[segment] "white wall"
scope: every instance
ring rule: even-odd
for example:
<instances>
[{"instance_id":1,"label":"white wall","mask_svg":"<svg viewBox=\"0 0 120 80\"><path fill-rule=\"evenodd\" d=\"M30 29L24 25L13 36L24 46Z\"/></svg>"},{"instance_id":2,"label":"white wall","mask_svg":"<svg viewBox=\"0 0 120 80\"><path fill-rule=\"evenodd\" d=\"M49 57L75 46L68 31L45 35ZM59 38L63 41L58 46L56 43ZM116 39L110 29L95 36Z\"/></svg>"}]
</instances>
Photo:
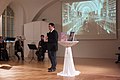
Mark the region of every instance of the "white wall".
<instances>
[{"instance_id":1,"label":"white wall","mask_svg":"<svg viewBox=\"0 0 120 80\"><path fill-rule=\"evenodd\" d=\"M15 14L15 21L14 25L15 29L14 27L15 35L15 36L19 35L23 35L24 34L24 30L23 26L25 23L32 22L33 19L37 13L38 11L39 13L39 10L53 0L48 0L50 1L46 0L14 0L11 4L10 2L10 6L13 10Z\"/></svg>"},{"instance_id":2,"label":"white wall","mask_svg":"<svg viewBox=\"0 0 120 80\"><path fill-rule=\"evenodd\" d=\"M0 16L0 37L2 34L2 16Z\"/></svg>"},{"instance_id":3,"label":"white wall","mask_svg":"<svg viewBox=\"0 0 120 80\"><path fill-rule=\"evenodd\" d=\"M10 4L10 7L13 9L14 13L14 27L15 35L13 36L23 35L24 34L23 31L23 29L24 31L23 26L25 19L24 9L22 5L17 2L14 2Z\"/></svg>"},{"instance_id":4,"label":"white wall","mask_svg":"<svg viewBox=\"0 0 120 80\"><path fill-rule=\"evenodd\" d=\"M25 14L25 23L31 22L32 20L42 7L43 7L48 3L54 0L16 0L12 3L16 3L16 1L19 5L20 3L23 8L24 8Z\"/></svg>"},{"instance_id":5,"label":"white wall","mask_svg":"<svg viewBox=\"0 0 120 80\"><path fill-rule=\"evenodd\" d=\"M53 5L45 10L38 19L39 20L41 20L45 18L45 20L46 18L48 22L52 22L56 24L56 28L57 30L61 30L62 26L61 28L61 19L62 21L61 16L62 14L61 11L62 6L61 8L61 2L59 1L57 2Z\"/></svg>"},{"instance_id":6,"label":"white wall","mask_svg":"<svg viewBox=\"0 0 120 80\"><path fill-rule=\"evenodd\" d=\"M12 0L0 0L0 14L1 16L4 10L10 2L14 1Z\"/></svg>"}]
</instances>

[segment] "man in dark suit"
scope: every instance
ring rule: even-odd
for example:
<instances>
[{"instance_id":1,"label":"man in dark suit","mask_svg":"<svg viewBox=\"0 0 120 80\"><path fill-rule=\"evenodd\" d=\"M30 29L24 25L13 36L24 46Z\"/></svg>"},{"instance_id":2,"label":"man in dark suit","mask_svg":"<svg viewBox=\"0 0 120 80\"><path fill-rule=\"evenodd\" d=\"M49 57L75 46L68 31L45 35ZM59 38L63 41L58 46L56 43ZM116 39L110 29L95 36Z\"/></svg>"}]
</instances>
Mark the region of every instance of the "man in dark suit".
<instances>
[{"instance_id":1,"label":"man in dark suit","mask_svg":"<svg viewBox=\"0 0 120 80\"><path fill-rule=\"evenodd\" d=\"M24 58L23 47L23 42L21 36L19 36L17 41L15 43L15 54L17 57L19 61L20 59L20 58L18 54L16 53L21 52L21 57L23 62Z\"/></svg>"},{"instance_id":2,"label":"man in dark suit","mask_svg":"<svg viewBox=\"0 0 120 80\"><path fill-rule=\"evenodd\" d=\"M58 33L55 29L55 27L53 23L49 23L49 28L50 32L48 34L47 32L48 42L48 47L47 45L48 52L48 56L51 62L51 66L52 67L48 68L48 72L52 72L56 70L57 61L56 60L56 52L58 49Z\"/></svg>"}]
</instances>

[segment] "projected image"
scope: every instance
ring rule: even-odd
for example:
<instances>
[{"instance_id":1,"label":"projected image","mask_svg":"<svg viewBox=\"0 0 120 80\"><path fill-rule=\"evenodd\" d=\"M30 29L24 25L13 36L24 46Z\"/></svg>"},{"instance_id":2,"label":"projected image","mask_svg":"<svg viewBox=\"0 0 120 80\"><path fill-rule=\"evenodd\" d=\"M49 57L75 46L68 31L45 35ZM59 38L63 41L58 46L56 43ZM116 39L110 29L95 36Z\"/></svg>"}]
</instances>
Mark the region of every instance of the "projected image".
<instances>
[{"instance_id":1,"label":"projected image","mask_svg":"<svg viewBox=\"0 0 120 80\"><path fill-rule=\"evenodd\" d=\"M65 3L65 1L62 5L62 31L68 34L71 32L75 32L76 35L80 35L82 37L80 38L87 39L112 39L116 38L116 0L86 0L88 1L73 2L69 2Z\"/></svg>"}]
</instances>

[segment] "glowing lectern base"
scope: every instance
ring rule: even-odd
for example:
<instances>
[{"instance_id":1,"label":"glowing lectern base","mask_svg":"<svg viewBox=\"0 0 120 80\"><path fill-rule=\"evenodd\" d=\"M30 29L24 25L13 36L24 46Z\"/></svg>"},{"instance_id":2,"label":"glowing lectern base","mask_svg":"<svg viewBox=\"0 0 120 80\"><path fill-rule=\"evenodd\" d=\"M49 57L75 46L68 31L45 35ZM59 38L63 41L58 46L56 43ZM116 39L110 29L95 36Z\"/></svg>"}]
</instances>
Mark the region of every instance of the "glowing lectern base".
<instances>
[{"instance_id":1,"label":"glowing lectern base","mask_svg":"<svg viewBox=\"0 0 120 80\"><path fill-rule=\"evenodd\" d=\"M71 47L79 42L80 41L59 41L58 43L63 46L66 47L65 52L64 62L63 71L59 73L57 73L57 75L64 76L71 76L69 77L74 76L81 74L80 73L80 71L76 71L74 65L72 54L72 50Z\"/></svg>"}]
</instances>

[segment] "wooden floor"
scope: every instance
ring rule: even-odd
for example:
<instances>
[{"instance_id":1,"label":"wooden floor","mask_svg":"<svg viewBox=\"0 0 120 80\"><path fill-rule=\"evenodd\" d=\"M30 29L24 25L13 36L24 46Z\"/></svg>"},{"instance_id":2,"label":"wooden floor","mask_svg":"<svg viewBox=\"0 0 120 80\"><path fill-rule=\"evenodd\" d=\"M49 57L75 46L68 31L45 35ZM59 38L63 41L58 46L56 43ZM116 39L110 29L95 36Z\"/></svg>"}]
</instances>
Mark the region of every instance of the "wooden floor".
<instances>
[{"instance_id":1,"label":"wooden floor","mask_svg":"<svg viewBox=\"0 0 120 80\"><path fill-rule=\"evenodd\" d=\"M63 65L63 58L58 58L58 62L57 69L55 72L49 72L47 71L48 67L50 67L49 59L45 59L45 61L43 62L38 62L34 60L30 63L29 64L29 60L24 61L26 62L19 61L21 62L14 61L10 60L12 61L6 62L0 61L0 65L11 65L11 68L0 68L0 80L120 80L120 63L116 64L115 62L114 64L115 60L111 59L88 59L74 58L74 61L76 70L80 71L81 73L80 75L73 77L67 77L57 76L57 73L61 71L62 71Z\"/></svg>"}]
</instances>

